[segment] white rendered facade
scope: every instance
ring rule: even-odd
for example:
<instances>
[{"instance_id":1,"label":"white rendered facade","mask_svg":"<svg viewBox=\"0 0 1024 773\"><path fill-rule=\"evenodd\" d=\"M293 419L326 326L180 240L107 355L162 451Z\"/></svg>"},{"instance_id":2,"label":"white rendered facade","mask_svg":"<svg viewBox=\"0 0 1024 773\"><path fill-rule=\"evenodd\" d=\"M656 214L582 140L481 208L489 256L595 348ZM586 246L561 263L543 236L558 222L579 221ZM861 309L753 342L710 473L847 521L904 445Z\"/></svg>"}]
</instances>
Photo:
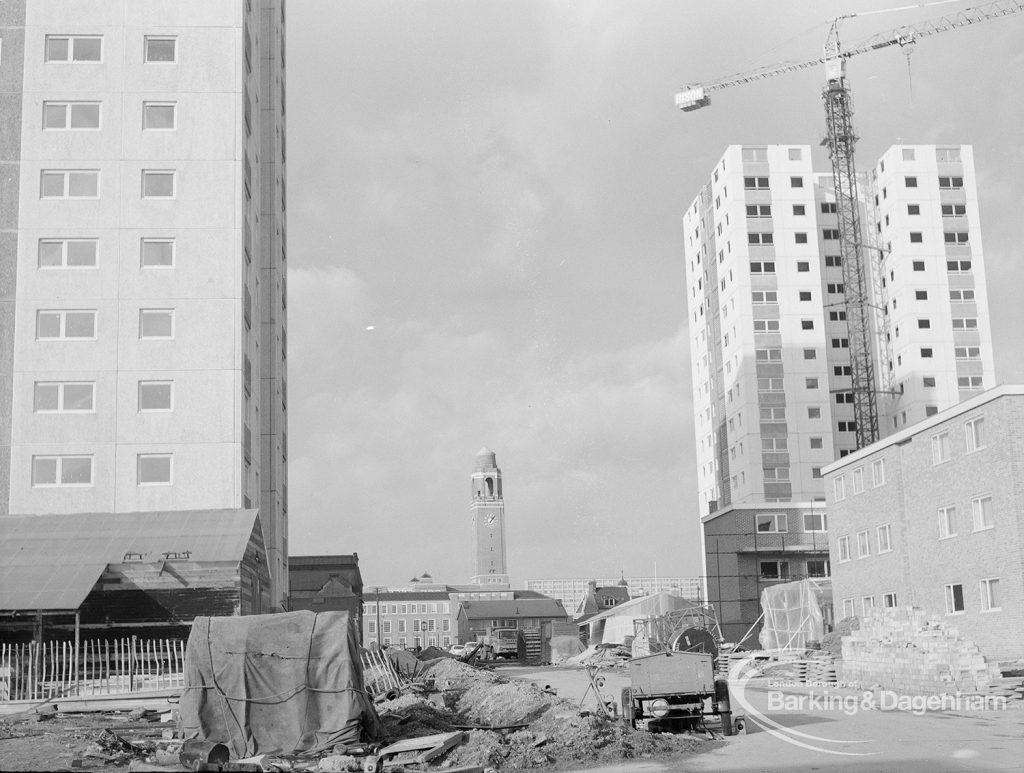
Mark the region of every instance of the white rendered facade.
<instances>
[{"instance_id":1,"label":"white rendered facade","mask_svg":"<svg viewBox=\"0 0 1024 773\"><path fill-rule=\"evenodd\" d=\"M143 3L132 0L20 0L0 9L2 108L10 135L0 162L17 173L3 191L2 274L9 280L0 299L8 355L0 364L7 388L0 391L9 426L0 426L0 513L115 512L253 507L260 510L275 605L287 594L286 410L285 371L284 16L280 1Z\"/></svg>"},{"instance_id":2,"label":"white rendered facade","mask_svg":"<svg viewBox=\"0 0 1024 773\"><path fill-rule=\"evenodd\" d=\"M856 447L849 364L849 337L845 320L843 278L831 175L813 171L809 146L729 146L704 188L687 209L683 219L700 511L705 514L734 503L813 501L824 497L821 468ZM878 307L889 303L887 312L876 314L877 389L904 393L879 399L881 433L949 406L973 392L959 388L958 381L979 371L982 382L966 382L972 390L991 384L991 348L970 147L913 146L917 162L902 162L906 145L887 152L887 170L863 180L865 242L886 250L884 283L875 280ZM928 278L927 327L917 328L918 307L904 297L916 298L920 279ZM919 187L897 193L889 178L905 183L904 164L913 164ZM973 262L965 271L946 272L947 259L968 249ZM917 193L924 194L916 220L895 211ZM955 200L967 207L964 217L942 218L940 204ZM950 301L949 289L969 287L976 293L970 304ZM969 244L944 246L944 233L970 232ZM939 191L939 176L959 179L959 189ZM930 267L922 274L905 265L930 255ZM957 359L956 352L969 346L978 350L974 360ZM868 199L874 186L881 191L877 207ZM877 249L868 253L877 280ZM957 155L958 162L936 162L939 156ZM924 244L909 239L923 231ZM953 324L974 326L953 333ZM932 348L931 357L922 357L921 348Z\"/></svg>"}]
</instances>

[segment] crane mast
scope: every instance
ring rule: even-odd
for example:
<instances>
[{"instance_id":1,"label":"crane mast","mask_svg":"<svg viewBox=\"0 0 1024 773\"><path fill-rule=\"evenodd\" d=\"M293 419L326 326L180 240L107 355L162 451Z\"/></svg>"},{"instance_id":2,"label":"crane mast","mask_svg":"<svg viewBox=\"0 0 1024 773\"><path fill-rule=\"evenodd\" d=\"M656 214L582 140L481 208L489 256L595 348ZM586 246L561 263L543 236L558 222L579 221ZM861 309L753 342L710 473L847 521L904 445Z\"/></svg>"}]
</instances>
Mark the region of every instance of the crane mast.
<instances>
[{"instance_id":1,"label":"crane mast","mask_svg":"<svg viewBox=\"0 0 1024 773\"><path fill-rule=\"evenodd\" d=\"M854 149L857 138L853 128L851 94L846 82L842 60L832 60L829 64L830 75L822 94L826 112L827 144L832 165L837 209L840 251L844 286L844 305L848 328L852 390L857 449L879 440L878 410L872 344L871 316L872 300L870 296L860 211Z\"/></svg>"}]
</instances>

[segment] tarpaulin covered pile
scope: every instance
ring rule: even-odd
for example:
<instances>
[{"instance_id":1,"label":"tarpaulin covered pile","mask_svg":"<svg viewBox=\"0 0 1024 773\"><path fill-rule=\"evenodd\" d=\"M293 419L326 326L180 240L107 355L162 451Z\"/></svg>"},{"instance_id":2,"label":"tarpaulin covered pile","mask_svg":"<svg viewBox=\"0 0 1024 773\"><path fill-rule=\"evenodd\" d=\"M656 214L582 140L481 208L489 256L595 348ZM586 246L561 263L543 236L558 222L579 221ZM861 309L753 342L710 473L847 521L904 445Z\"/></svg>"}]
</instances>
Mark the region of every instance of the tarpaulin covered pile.
<instances>
[{"instance_id":1,"label":"tarpaulin covered pile","mask_svg":"<svg viewBox=\"0 0 1024 773\"><path fill-rule=\"evenodd\" d=\"M196 617L186 648L185 687L179 708L185 738L200 738L227 744L234 759L268 751L287 754L325 750L339 744L351 745L381 736L379 720L365 692L356 633L348 613L302 611L279 614L236 617Z\"/></svg>"},{"instance_id":2,"label":"tarpaulin covered pile","mask_svg":"<svg viewBox=\"0 0 1024 773\"><path fill-rule=\"evenodd\" d=\"M831 580L811 578L767 587L761 593L761 604L765 622L758 638L763 649L803 649L812 641L820 642L824 634L823 606L831 601Z\"/></svg>"}]
</instances>

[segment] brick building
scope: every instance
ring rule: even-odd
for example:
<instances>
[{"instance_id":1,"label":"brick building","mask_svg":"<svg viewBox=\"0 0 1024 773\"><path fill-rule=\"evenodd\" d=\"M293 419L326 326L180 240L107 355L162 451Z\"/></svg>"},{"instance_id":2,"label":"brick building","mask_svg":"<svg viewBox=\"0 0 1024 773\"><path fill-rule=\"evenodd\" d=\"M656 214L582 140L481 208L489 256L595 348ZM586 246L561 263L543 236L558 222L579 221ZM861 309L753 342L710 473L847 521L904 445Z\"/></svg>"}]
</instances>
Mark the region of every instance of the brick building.
<instances>
[{"instance_id":1,"label":"brick building","mask_svg":"<svg viewBox=\"0 0 1024 773\"><path fill-rule=\"evenodd\" d=\"M738 642L754 627L745 645L756 647L758 640L761 592L766 587L805 578L824 578L829 576L828 521L824 502L768 503L734 505L722 508L703 518L704 541L709 603L714 605L725 641ZM831 621L830 611L825 609L826 623Z\"/></svg>"},{"instance_id":2,"label":"brick building","mask_svg":"<svg viewBox=\"0 0 1024 773\"><path fill-rule=\"evenodd\" d=\"M363 596L363 641L365 646L377 642L386 645L407 648L434 646L446 648L455 642L456 616L459 606L458 602L452 601L448 590L408 590L398 591L366 592Z\"/></svg>"},{"instance_id":3,"label":"brick building","mask_svg":"<svg viewBox=\"0 0 1024 773\"><path fill-rule=\"evenodd\" d=\"M1024 504L1024 386L1003 386L992 389L843 458L825 469L830 529L829 537L836 617L859 615L869 608L914 605L941 616L991 658L1006 659L1024 656L1024 530L1020 513Z\"/></svg>"}]
</instances>

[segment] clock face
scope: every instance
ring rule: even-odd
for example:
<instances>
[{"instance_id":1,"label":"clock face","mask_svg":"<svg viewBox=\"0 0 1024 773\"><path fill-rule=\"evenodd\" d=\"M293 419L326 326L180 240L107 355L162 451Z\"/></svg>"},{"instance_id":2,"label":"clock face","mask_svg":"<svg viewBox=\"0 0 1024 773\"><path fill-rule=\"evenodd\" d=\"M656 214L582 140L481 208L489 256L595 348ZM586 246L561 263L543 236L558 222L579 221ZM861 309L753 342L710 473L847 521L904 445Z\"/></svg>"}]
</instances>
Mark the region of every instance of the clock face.
<instances>
[{"instance_id":1,"label":"clock face","mask_svg":"<svg viewBox=\"0 0 1024 773\"><path fill-rule=\"evenodd\" d=\"M492 528L496 525L497 515L495 514L491 514L487 516L486 523L488 527Z\"/></svg>"}]
</instances>

